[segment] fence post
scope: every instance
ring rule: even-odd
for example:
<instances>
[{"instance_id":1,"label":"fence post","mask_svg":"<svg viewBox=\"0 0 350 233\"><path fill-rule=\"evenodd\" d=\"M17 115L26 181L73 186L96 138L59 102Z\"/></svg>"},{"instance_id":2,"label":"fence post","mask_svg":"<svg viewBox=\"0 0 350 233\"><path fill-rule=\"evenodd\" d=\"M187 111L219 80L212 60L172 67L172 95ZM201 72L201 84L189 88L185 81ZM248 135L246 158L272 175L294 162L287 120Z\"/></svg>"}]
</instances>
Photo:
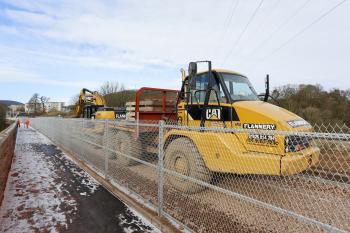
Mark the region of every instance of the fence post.
<instances>
[{"instance_id":1,"label":"fence post","mask_svg":"<svg viewBox=\"0 0 350 233\"><path fill-rule=\"evenodd\" d=\"M136 136L139 137L139 111L137 111L136 114Z\"/></svg>"},{"instance_id":2,"label":"fence post","mask_svg":"<svg viewBox=\"0 0 350 233\"><path fill-rule=\"evenodd\" d=\"M109 139L107 138L109 137L108 130L108 121L109 120L105 119L104 124L104 129L103 140L102 140L104 152L105 160L104 168L105 170L105 179L108 180L109 180L108 173L108 157L109 153L108 148L109 143L108 142Z\"/></svg>"},{"instance_id":3,"label":"fence post","mask_svg":"<svg viewBox=\"0 0 350 233\"><path fill-rule=\"evenodd\" d=\"M158 163L158 167L157 165L158 173L158 215L161 216L162 216L163 208L163 194L164 174L163 164L164 152L164 121L159 121L159 136L158 134L159 139L159 143L158 148L159 146Z\"/></svg>"},{"instance_id":4,"label":"fence post","mask_svg":"<svg viewBox=\"0 0 350 233\"><path fill-rule=\"evenodd\" d=\"M82 142L83 142L84 136L84 129L85 125L84 118L82 118L80 133L79 132L80 139L78 139ZM85 162L83 146L80 146L80 159L84 161Z\"/></svg>"}]
</instances>

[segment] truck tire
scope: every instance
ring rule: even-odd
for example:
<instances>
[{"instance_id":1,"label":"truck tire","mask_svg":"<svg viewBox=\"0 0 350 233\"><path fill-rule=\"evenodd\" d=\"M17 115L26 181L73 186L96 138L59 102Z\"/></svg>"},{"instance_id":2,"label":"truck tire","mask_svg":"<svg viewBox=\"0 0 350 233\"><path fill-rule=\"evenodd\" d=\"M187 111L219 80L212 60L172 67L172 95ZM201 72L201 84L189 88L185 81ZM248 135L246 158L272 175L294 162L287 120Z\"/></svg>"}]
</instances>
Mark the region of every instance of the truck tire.
<instances>
[{"instance_id":1,"label":"truck tire","mask_svg":"<svg viewBox=\"0 0 350 233\"><path fill-rule=\"evenodd\" d=\"M115 153L116 161L118 165L123 166L127 166L137 164L138 162L132 159L126 157L122 155L125 155L130 156L139 159L141 159L142 153L142 149L140 141L132 137L131 133L123 131L120 131L116 134L114 144L114 150L118 153Z\"/></svg>"},{"instance_id":2,"label":"truck tire","mask_svg":"<svg viewBox=\"0 0 350 233\"><path fill-rule=\"evenodd\" d=\"M178 138L171 142L166 149L165 153L164 164L165 168L169 170L174 171L183 175L188 176L207 183L210 183L212 178L212 172L206 167L201 155L191 140L187 138ZM168 173L166 173L166 181L179 190L188 193L194 193L199 192L205 189L205 186L200 185L191 181L184 179Z\"/></svg>"}]
</instances>

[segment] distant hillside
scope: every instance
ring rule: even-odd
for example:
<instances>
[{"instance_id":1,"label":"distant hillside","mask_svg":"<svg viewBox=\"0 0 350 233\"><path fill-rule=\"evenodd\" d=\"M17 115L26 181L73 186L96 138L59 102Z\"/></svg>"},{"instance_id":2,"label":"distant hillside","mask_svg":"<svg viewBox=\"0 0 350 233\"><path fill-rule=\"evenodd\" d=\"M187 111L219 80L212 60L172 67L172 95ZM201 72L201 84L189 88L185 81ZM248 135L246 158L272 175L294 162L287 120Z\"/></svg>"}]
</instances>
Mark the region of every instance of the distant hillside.
<instances>
[{"instance_id":1,"label":"distant hillside","mask_svg":"<svg viewBox=\"0 0 350 233\"><path fill-rule=\"evenodd\" d=\"M16 105L21 105L24 103L17 102L19 101L5 100L0 100L0 104L7 105L5 106Z\"/></svg>"},{"instance_id":2,"label":"distant hillside","mask_svg":"<svg viewBox=\"0 0 350 233\"><path fill-rule=\"evenodd\" d=\"M271 94L279 102L279 106L287 109L302 117L314 125L330 124L334 125L336 122L339 126L345 124L350 127L350 90L344 90L334 89L327 91L323 89L320 85L302 85L287 85L276 88Z\"/></svg>"}]
</instances>

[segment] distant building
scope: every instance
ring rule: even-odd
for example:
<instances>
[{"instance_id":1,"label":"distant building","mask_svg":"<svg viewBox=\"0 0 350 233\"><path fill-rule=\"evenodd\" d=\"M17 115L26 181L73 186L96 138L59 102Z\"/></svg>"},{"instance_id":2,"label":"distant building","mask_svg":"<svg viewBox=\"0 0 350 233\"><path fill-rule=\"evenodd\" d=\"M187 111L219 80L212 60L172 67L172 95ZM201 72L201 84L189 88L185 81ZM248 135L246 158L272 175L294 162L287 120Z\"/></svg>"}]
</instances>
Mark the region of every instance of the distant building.
<instances>
[{"instance_id":1,"label":"distant building","mask_svg":"<svg viewBox=\"0 0 350 233\"><path fill-rule=\"evenodd\" d=\"M8 106L7 115L9 117L14 117L20 113L25 111L25 105L23 104L20 104L16 105L10 105Z\"/></svg>"},{"instance_id":2,"label":"distant building","mask_svg":"<svg viewBox=\"0 0 350 233\"><path fill-rule=\"evenodd\" d=\"M41 112L41 110L42 104L40 103L35 103L37 104L31 103L26 103L25 106L25 112L28 113L34 113L35 111L37 112Z\"/></svg>"},{"instance_id":3,"label":"distant building","mask_svg":"<svg viewBox=\"0 0 350 233\"><path fill-rule=\"evenodd\" d=\"M76 105L67 105L69 106L64 106L62 107L62 111L60 112L66 112L67 113L73 110L74 110L75 106Z\"/></svg>"},{"instance_id":4,"label":"distant building","mask_svg":"<svg viewBox=\"0 0 350 233\"><path fill-rule=\"evenodd\" d=\"M22 111L22 113L25 109L25 105L23 104L19 104L21 105L10 105L9 104L8 109L13 112L18 112Z\"/></svg>"},{"instance_id":5,"label":"distant building","mask_svg":"<svg viewBox=\"0 0 350 233\"><path fill-rule=\"evenodd\" d=\"M45 112L56 111L61 112L65 110L64 107L64 102L47 102L43 104L45 105L44 106ZM30 113L34 113L36 108L37 113L38 112L42 112L43 111L43 107L42 103L35 103L37 104L31 103L26 103L25 106L25 112Z\"/></svg>"},{"instance_id":6,"label":"distant building","mask_svg":"<svg viewBox=\"0 0 350 233\"><path fill-rule=\"evenodd\" d=\"M65 102L49 102L45 103L45 108L46 112L53 111L57 111L61 112L63 111L64 103Z\"/></svg>"}]
</instances>

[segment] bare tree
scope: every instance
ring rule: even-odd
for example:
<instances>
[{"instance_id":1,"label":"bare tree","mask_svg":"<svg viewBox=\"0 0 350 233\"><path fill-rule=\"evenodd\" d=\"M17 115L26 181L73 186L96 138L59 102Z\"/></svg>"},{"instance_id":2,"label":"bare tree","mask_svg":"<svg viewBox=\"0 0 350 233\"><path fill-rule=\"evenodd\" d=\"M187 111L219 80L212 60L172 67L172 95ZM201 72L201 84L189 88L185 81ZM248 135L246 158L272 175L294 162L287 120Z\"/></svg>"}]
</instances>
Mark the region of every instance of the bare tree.
<instances>
[{"instance_id":1,"label":"bare tree","mask_svg":"<svg viewBox=\"0 0 350 233\"><path fill-rule=\"evenodd\" d=\"M45 104L49 101L50 98L48 97L42 96L38 99L40 99L40 102L42 106L42 113L46 112L46 108Z\"/></svg>"},{"instance_id":2,"label":"bare tree","mask_svg":"<svg viewBox=\"0 0 350 233\"><path fill-rule=\"evenodd\" d=\"M32 108L34 110L34 114L36 114L38 109L37 109L39 102L39 95L38 93L34 93L33 95L28 102L28 103L31 109Z\"/></svg>"},{"instance_id":3,"label":"bare tree","mask_svg":"<svg viewBox=\"0 0 350 233\"><path fill-rule=\"evenodd\" d=\"M76 113L77 107L79 102L80 94L75 94L77 95L72 96L69 102L69 108L72 115L75 111Z\"/></svg>"},{"instance_id":4,"label":"bare tree","mask_svg":"<svg viewBox=\"0 0 350 233\"><path fill-rule=\"evenodd\" d=\"M100 88L100 93L101 95L105 95L113 93L118 92L125 90L125 89L124 85L119 83L120 82L114 81L106 81Z\"/></svg>"},{"instance_id":5,"label":"bare tree","mask_svg":"<svg viewBox=\"0 0 350 233\"><path fill-rule=\"evenodd\" d=\"M17 110L17 112L24 112L25 110L24 104L23 106L19 107Z\"/></svg>"},{"instance_id":6,"label":"bare tree","mask_svg":"<svg viewBox=\"0 0 350 233\"><path fill-rule=\"evenodd\" d=\"M80 94L75 94L77 95L72 96L69 102L70 105L75 105L79 102Z\"/></svg>"}]
</instances>

